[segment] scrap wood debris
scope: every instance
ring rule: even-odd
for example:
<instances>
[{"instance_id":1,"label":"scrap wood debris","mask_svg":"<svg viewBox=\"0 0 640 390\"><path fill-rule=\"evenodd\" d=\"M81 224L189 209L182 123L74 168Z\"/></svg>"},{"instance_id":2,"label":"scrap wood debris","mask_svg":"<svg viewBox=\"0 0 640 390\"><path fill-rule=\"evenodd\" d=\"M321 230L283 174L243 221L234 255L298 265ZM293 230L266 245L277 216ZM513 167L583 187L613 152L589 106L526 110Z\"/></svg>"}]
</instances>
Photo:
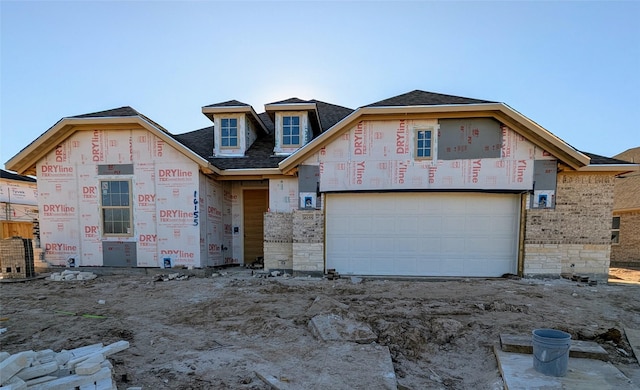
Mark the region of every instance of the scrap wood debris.
<instances>
[{"instance_id":1,"label":"scrap wood debris","mask_svg":"<svg viewBox=\"0 0 640 390\"><path fill-rule=\"evenodd\" d=\"M170 274L160 274L155 276L154 278L154 282L158 282L162 281L164 282L174 280L183 281L181 280L186 280L191 276L179 273L172 273Z\"/></svg>"},{"instance_id":2,"label":"scrap wood debris","mask_svg":"<svg viewBox=\"0 0 640 390\"><path fill-rule=\"evenodd\" d=\"M86 346L70 350L63 350L57 353L50 349L38 351L25 351L14 354L6 352L0 352L0 384L1 388L14 389L43 390L48 389L85 389L117 390L113 375L113 366L106 357L129 348L129 342L122 340L105 346L101 343Z\"/></svg>"}]
</instances>

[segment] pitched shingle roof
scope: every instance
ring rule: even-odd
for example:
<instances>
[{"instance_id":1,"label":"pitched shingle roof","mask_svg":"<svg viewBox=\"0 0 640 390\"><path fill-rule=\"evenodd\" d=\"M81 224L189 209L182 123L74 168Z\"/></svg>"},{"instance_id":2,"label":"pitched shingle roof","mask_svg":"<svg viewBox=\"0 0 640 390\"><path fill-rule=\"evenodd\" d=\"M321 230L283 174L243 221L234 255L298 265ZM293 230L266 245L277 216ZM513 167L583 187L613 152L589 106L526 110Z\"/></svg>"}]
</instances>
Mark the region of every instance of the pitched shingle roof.
<instances>
[{"instance_id":1,"label":"pitched shingle roof","mask_svg":"<svg viewBox=\"0 0 640 390\"><path fill-rule=\"evenodd\" d=\"M316 105L322 128L322 133L332 127L341 120L352 113L354 110L349 108L320 101L318 100L312 100Z\"/></svg>"},{"instance_id":2,"label":"pitched shingle roof","mask_svg":"<svg viewBox=\"0 0 640 390\"><path fill-rule=\"evenodd\" d=\"M292 97L284 100L270 103L268 103L268 105L287 104L312 103L315 101L311 100L306 100L300 99L296 97Z\"/></svg>"},{"instance_id":3,"label":"pitched shingle roof","mask_svg":"<svg viewBox=\"0 0 640 390\"><path fill-rule=\"evenodd\" d=\"M579 151L582 153L587 156L591 158L590 164L593 165L612 165L625 164L629 164L629 162L615 158L611 158L595 154L582 151Z\"/></svg>"},{"instance_id":4,"label":"pitched shingle roof","mask_svg":"<svg viewBox=\"0 0 640 390\"><path fill-rule=\"evenodd\" d=\"M406 106L440 105L474 104L491 103L496 103L496 102L442 94L417 90L414 91L410 92L386 99L370 104L364 107Z\"/></svg>"},{"instance_id":5,"label":"pitched shingle roof","mask_svg":"<svg viewBox=\"0 0 640 390\"><path fill-rule=\"evenodd\" d=\"M635 209L640 209L640 196L637 195L640 193L640 172L638 171L622 175L615 180L614 195L614 210ZM627 150L613 157L636 164L640 164L640 147L636 147Z\"/></svg>"},{"instance_id":6,"label":"pitched shingle roof","mask_svg":"<svg viewBox=\"0 0 640 390\"><path fill-rule=\"evenodd\" d=\"M245 103L235 100L231 100L223 102L208 105L204 107L230 107L249 106L249 104Z\"/></svg>"},{"instance_id":7,"label":"pitched shingle roof","mask_svg":"<svg viewBox=\"0 0 640 390\"><path fill-rule=\"evenodd\" d=\"M20 181L31 182L36 182L36 179L26 176L21 175L7 171L0 169L0 178L5 179Z\"/></svg>"},{"instance_id":8,"label":"pitched shingle roof","mask_svg":"<svg viewBox=\"0 0 640 390\"><path fill-rule=\"evenodd\" d=\"M176 140L190 149L200 156L206 159L212 157L214 145L214 127L210 126L205 128L173 136Z\"/></svg>"},{"instance_id":9,"label":"pitched shingle roof","mask_svg":"<svg viewBox=\"0 0 640 390\"><path fill-rule=\"evenodd\" d=\"M125 106L117 108L97 112L78 115L69 118L88 118L111 117L132 117L136 116L140 117L165 133L170 134L170 132L156 122L147 117L136 110L129 106Z\"/></svg>"},{"instance_id":10,"label":"pitched shingle roof","mask_svg":"<svg viewBox=\"0 0 640 390\"><path fill-rule=\"evenodd\" d=\"M107 110L89 113L73 116L70 118L79 118L102 117L128 117L142 115L130 106L124 106L122 107Z\"/></svg>"},{"instance_id":11,"label":"pitched shingle roof","mask_svg":"<svg viewBox=\"0 0 640 390\"><path fill-rule=\"evenodd\" d=\"M214 141L213 126L173 136L177 140L200 156L206 159L219 169L246 169L277 168L279 163L288 156L277 156L273 154L275 143L274 132L275 126L267 111L257 115L270 133L258 138L246 152L244 157L213 157ZM273 104L315 103L321 125L321 130L325 131L354 111L352 109L316 100L305 101L297 98L290 98ZM235 100L226 102L214 104L206 107L233 106L248 106Z\"/></svg>"},{"instance_id":12,"label":"pitched shingle roof","mask_svg":"<svg viewBox=\"0 0 640 390\"><path fill-rule=\"evenodd\" d=\"M192 150L218 168L224 170L228 169L277 168L279 162L283 160L287 156L277 156L273 155L273 151L275 144L274 136L273 132L256 140L246 152L244 157L213 157L214 139L213 126L174 136L174 138L184 145Z\"/></svg>"}]
</instances>

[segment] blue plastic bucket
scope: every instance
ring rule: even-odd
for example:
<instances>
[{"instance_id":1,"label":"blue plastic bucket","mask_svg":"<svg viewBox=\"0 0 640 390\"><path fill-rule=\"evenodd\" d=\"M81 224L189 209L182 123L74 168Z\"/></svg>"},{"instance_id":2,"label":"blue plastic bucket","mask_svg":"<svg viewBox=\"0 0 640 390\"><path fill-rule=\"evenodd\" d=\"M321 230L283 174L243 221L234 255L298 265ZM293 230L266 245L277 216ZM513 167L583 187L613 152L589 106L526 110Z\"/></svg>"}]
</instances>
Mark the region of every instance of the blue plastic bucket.
<instances>
[{"instance_id":1,"label":"blue plastic bucket","mask_svg":"<svg viewBox=\"0 0 640 390\"><path fill-rule=\"evenodd\" d=\"M571 344L571 335L562 331L551 329L535 329L533 333L532 343L533 347L533 365L535 370L546 375L559 377L565 376L568 368L569 352Z\"/></svg>"}]
</instances>

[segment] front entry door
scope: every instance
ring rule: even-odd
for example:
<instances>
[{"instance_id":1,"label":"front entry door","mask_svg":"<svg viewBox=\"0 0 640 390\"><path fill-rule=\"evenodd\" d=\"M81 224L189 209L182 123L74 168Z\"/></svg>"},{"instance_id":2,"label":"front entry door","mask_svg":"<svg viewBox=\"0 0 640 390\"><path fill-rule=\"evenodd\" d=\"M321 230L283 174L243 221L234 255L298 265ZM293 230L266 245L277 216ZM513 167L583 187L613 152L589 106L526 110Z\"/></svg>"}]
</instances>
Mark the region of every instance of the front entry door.
<instances>
[{"instance_id":1,"label":"front entry door","mask_svg":"<svg viewBox=\"0 0 640 390\"><path fill-rule=\"evenodd\" d=\"M268 209L268 189L256 189L252 190L243 190L243 212L244 216L243 220L244 232L244 263L247 264L253 263L259 257L264 257L263 245L264 241L264 232L263 228L264 214Z\"/></svg>"}]
</instances>

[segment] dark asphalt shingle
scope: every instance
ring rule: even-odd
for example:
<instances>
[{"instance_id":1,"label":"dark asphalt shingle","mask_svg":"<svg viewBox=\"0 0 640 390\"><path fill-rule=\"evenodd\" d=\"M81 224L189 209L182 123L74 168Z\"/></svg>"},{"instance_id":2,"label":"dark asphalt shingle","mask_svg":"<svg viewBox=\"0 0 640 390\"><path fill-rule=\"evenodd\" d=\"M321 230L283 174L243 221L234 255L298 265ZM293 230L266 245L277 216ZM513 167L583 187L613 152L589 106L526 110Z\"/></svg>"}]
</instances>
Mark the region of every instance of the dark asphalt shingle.
<instances>
[{"instance_id":1,"label":"dark asphalt shingle","mask_svg":"<svg viewBox=\"0 0 640 390\"><path fill-rule=\"evenodd\" d=\"M386 99L370 104L364 107L404 106L440 105L465 104L497 103L491 101L469 98L430 92L415 90L410 92Z\"/></svg>"},{"instance_id":2,"label":"dark asphalt shingle","mask_svg":"<svg viewBox=\"0 0 640 390\"><path fill-rule=\"evenodd\" d=\"M36 182L36 179L33 178L28 176L25 176L14 173L0 169L0 178L5 179L20 181L29 182Z\"/></svg>"}]
</instances>

